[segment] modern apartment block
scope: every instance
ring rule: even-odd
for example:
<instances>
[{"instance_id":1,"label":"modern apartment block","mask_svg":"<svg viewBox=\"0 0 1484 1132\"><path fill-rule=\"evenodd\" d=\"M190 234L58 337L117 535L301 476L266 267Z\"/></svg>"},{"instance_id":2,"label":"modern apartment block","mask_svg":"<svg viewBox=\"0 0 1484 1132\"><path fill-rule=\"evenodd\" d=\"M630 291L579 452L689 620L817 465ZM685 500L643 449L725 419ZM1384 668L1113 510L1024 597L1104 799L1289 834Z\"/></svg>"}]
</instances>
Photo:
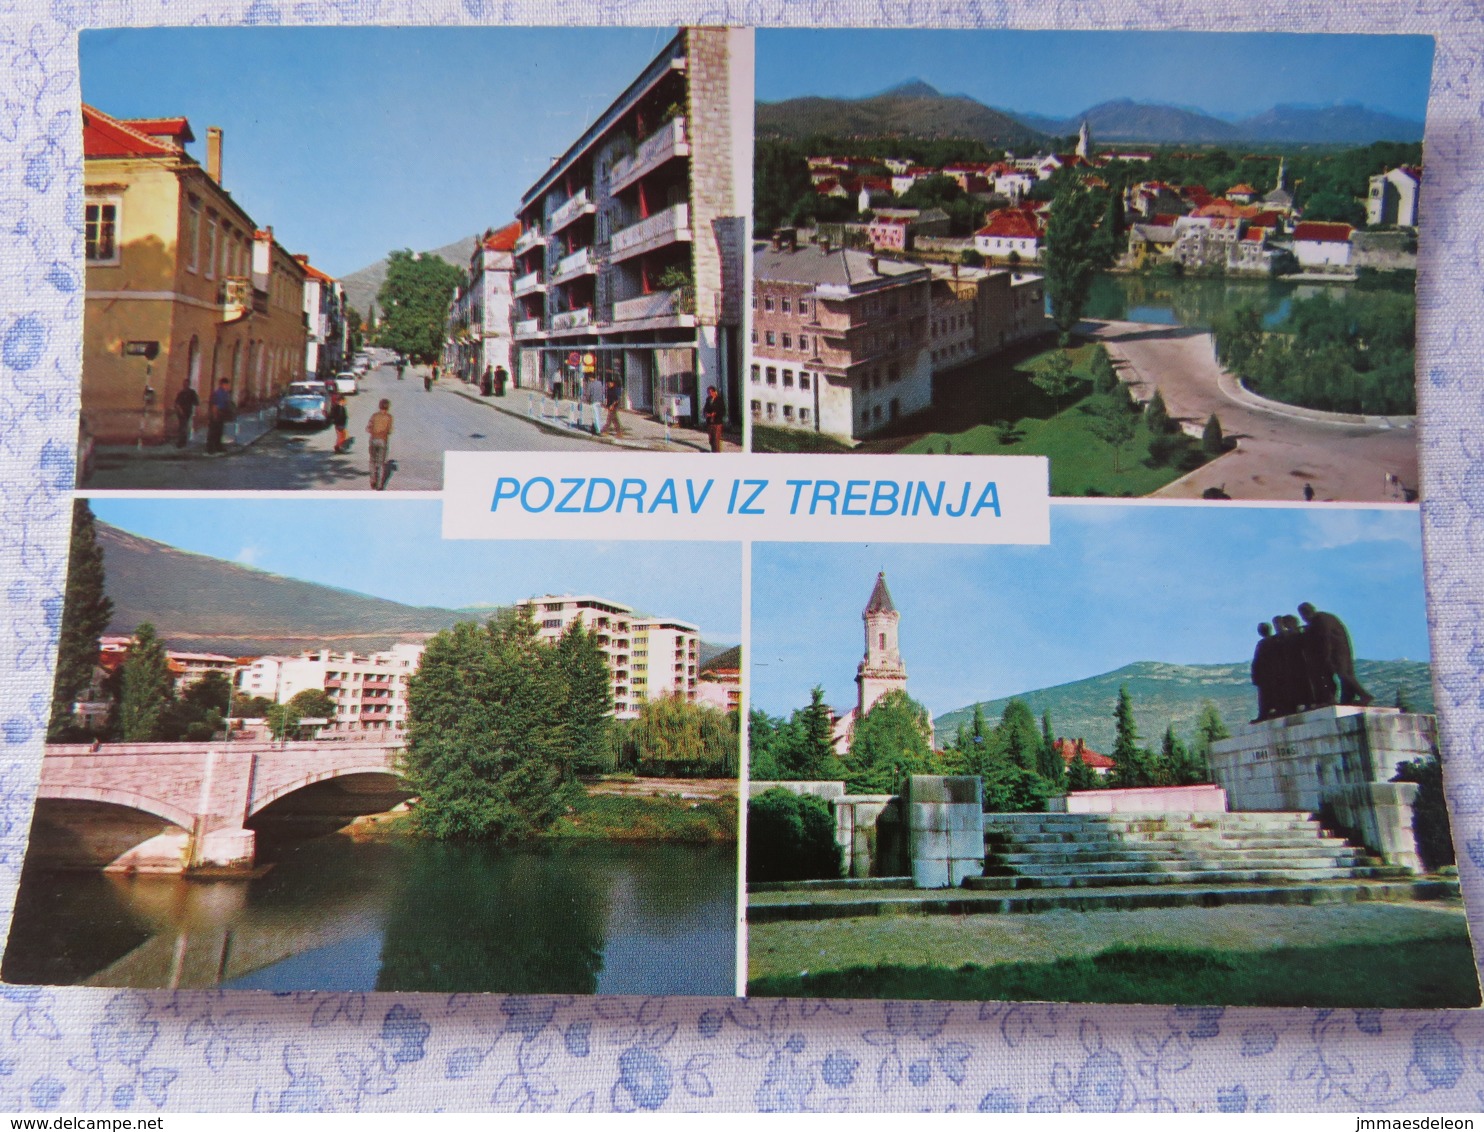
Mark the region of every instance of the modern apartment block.
<instances>
[{"instance_id":1,"label":"modern apartment block","mask_svg":"<svg viewBox=\"0 0 1484 1132\"><path fill-rule=\"evenodd\" d=\"M81 408L88 429L102 443L161 443L174 429L172 402L183 384L194 387L202 403L196 423L204 423L206 400L222 378L229 381L237 405L248 408L270 401L284 385L304 375L308 340L304 304L305 267L273 240L272 228L261 227L222 186L222 131L209 129L205 168L185 151L195 137L186 118L123 120L83 105L85 302Z\"/></svg>"},{"instance_id":2,"label":"modern apartment block","mask_svg":"<svg viewBox=\"0 0 1484 1132\"><path fill-rule=\"evenodd\" d=\"M741 326L747 202L751 199L752 50L750 32L726 28L684 28L523 196L519 211L520 234L514 245L514 377L519 387L569 393L585 374L619 378L626 408L693 421L709 388L719 388L735 421L740 421Z\"/></svg>"},{"instance_id":3,"label":"modern apartment block","mask_svg":"<svg viewBox=\"0 0 1484 1132\"><path fill-rule=\"evenodd\" d=\"M408 679L417 670L424 647L419 644L398 644L388 650L367 655L320 650L295 657L263 656L239 669L237 683L240 694L247 696L263 696L284 704L300 691L322 688L336 704L336 713L325 733L401 732L406 728Z\"/></svg>"},{"instance_id":4,"label":"modern apartment block","mask_svg":"<svg viewBox=\"0 0 1484 1132\"><path fill-rule=\"evenodd\" d=\"M645 701L675 694L695 702L699 670L699 627L676 619L636 617L630 606L591 595L542 595L516 605L530 611L542 639L555 643L574 621L581 621L586 632L594 635L609 664L616 718L634 718Z\"/></svg>"},{"instance_id":5,"label":"modern apartment block","mask_svg":"<svg viewBox=\"0 0 1484 1132\"><path fill-rule=\"evenodd\" d=\"M932 399L932 359L929 335L932 272L927 267L832 245L826 238L800 246L791 230L758 247L754 254L753 317L749 394L753 419L764 424L818 431L845 438L864 438L899 417L927 408Z\"/></svg>"}]
</instances>

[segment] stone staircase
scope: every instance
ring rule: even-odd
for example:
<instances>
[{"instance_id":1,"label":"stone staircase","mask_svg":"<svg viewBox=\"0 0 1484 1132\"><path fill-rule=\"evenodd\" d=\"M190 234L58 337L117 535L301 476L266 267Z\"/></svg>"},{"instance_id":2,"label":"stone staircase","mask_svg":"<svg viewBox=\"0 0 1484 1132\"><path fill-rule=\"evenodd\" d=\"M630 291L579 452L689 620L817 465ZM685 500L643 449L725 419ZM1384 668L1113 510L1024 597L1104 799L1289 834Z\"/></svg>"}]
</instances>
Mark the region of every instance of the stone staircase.
<instances>
[{"instance_id":1,"label":"stone staircase","mask_svg":"<svg viewBox=\"0 0 1484 1132\"><path fill-rule=\"evenodd\" d=\"M1408 869L1385 865L1342 839L1331 836L1307 813L1243 813L1063 814L985 814L986 876L968 879L966 887L979 890L1013 891L1163 886L1298 885L1337 881L1388 881L1410 877Z\"/></svg>"}]
</instances>

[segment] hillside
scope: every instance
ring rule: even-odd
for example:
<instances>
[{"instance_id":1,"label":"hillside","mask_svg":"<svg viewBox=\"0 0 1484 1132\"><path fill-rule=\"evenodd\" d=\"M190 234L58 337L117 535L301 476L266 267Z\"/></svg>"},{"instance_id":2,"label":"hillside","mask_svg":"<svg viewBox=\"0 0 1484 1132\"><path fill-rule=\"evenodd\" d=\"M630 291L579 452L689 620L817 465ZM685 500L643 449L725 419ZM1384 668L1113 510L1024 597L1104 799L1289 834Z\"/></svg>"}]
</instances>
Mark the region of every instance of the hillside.
<instances>
[{"instance_id":1,"label":"hillside","mask_svg":"<svg viewBox=\"0 0 1484 1132\"><path fill-rule=\"evenodd\" d=\"M291 654L318 647L367 652L388 648L399 641L422 640L459 621L486 620L501 607L484 605L459 609L411 606L333 587L293 579L172 547L98 522L97 530L104 557L107 593L115 607L108 634L131 634L141 622L151 622L169 648L240 656ZM734 646L702 640L699 650L702 666Z\"/></svg>"},{"instance_id":2,"label":"hillside","mask_svg":"<svg viewBox=\"0 0 1484 1132\"><path fill-rule=\"evenodd\" d=\"M1233 122L1196 109L1121 99L1101 103L1063 120L1026 112L1013 115L1027 127L1057 136L1076 134L1082 121L1087 120L1095 143L1216 144L1247 142L1268 143L1369 144L1376 141L1421 141L1424 123L1403 119L1354 104L1315 108L1284 105Z\"/></svg>"},{"instance_id":3,"label":"hillside","mask_svg":"<svg viewBox=\"0 0 1484 1132\"><path fill-rule=\"evenodd\" d=\"M1236 125L1242 136L1272 141L1348 143L1363 145L1378 141L1417 142L1423 139L1424 123L1404 119L1356 105L1343 105L1319 108L1280 105L1262 114L1240 121Z\"/></svg>"},{"instance_id":4,"label":"hillside","mask_svg":"<svg viewBox=\"0 0 1484 1132\"><path fill-rule=\"evenodd\" d=\"M838 137L895 136L922 139L964 139L978 141L993 148L1032 148L1045 140L1043 135L1004 113L963 95L943 95L924 82L912 82L872 96L856 99L806 97L756 105L755 136L784 140L798 140L821 135Z\"/></svg>"},{"instance_id":5,"label":"hillside","mask_svg":"<svg viewBox=\"0 0 1484 1132\"><path fill-rule=\"evenodd\" d=\"M1049 707L1057 736L1086 739L1092 749L1106 753L1112 746L1114 734L1113 717L1120 685L1127 685L1132 698L1137 727L1145 744L1157 745L1171 721L1182 738L1189 738L1203 701L1213 701L1230 729L1252 718L1256 712L1255 690L1250 683L1248 662L1206 665L1180 665L1146 661L1134 663L1098 676L1018 695L1038 716ZM1383 705L1393 703L1397 687L1402 685L1415 711L1434 711L1430 666L1427 662L1357 660L1356 667L1358 679ZM974 704L938 716L935 723L940 742L954 735L960 722L971 720ZM991 723L997 721L1010 697L981 702L984 714Z\"/></svg>"},{"instance_id":6,"label":"hillside","mask_svg":"<svg viewBox=\"0 0 1484 1132\"><path fill-rule=\"evenodd\" d=\"M340 281L344 287L348 303L364 316L369 310L385 278L388 262L384 259L344 276ZM463 269L467 269L477 237L470 235L443 247L422 254L436 255Z\"/></svg>"}]
</instances>

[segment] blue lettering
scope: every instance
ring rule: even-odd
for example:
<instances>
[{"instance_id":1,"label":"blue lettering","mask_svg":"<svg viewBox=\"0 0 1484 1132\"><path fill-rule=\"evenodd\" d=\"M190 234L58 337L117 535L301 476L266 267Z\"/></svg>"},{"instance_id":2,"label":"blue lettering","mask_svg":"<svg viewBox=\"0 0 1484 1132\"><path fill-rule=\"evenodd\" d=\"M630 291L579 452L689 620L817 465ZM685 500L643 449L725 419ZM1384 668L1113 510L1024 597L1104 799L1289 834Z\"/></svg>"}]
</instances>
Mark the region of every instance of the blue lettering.
<instances>
[{"instance_id":1,"label":"blue lettering","mask_svg":"<svg viewBox=\"0 0 1484 1132\"><path fill-rule=\"evenodd\" d=\"M520 499L523 509L529 512L539 513L547 509L551 504L555 496L555 488L553 482L545 477L535 477L527 482L521 492ZM544 485L546 496L543 502L538 506L533 505L530 498L532 488L538 485Z\"/></svg>"},{"instance_id":2,"label":"blue lettering","mask_svg":"<svg viewBox=\"0 0 1484 1132\"><path fill-rule=\"evenodd\" d=\"M942 506L944 489L944 482L940 480L936 486L936 495L930 493L926 481L918 482L914 499L912 513L915 517L921 506L925 501L931 515L936 517L940 512Z\"/></svg>"},{"instance_id":3,"label":"blue lettering","mask_svg":"<svg viewBox=\"0 0 1484 1132\"><path fill-rule=\"evenodd\" d=\"M616 491L614 483L606 477L594 477L589 482L585 496L583 509L585 513L601 513L606 511L612 504ZM594 489L600 485L607 488L607 496L599 506L594 504Z\"/></svg>"},{"instance_id":4,"label":"blue lettering","mask_svg":"<svg viewBox=\"0 0 1484 1132\"><path fill-rule=\"evenodd\" d=\"M753 489L751 493L740 507L738 513L748 515L762 515L766 513L762 507L753 508L753 504L767 486L768 480L743 480L742 482Z\"/></svg>"},{"instance_id":5,"label":"blue lettering","mask_svg":"<svg viewBox=\"0 0 1484 1132\"><path fill-rule=\"evenodd\" d=\"M734 514L739 485L739 481L734 480L731 491L727 508L727 514Z\"/></svg>"},{"instance_id":6,"label":"blue lettering","mask_svg":"<svg viewBox=\"0 0 1484 1132\"><path fill-rule=\"evenodd\" d=\"M622 512L623 503L627 500L633 501L639 513L643 513L644 507L643 498L647 485L644 480L636 478L625 478L621 483L615 511L616 515Z\"/></svg>"},{"instance_id":7,"label":"blue lettering","mask_svg":"<svg viewBox=\"0 0 1484 1132\"><path fill-rule=\"evenodd\" d=\"M810 480L786 480L785 484L794 488L794 491L788 514L793 515L797 514L797 510L800 498L803 488L809 484Z\"/></svg>"},{"instance_id":8,"label":"blue lettering","mask_svg":"<svg viewBox=\"0 0 1484 1132\"><path fill-rule=\"evenodd\" d=\"M836 514L836 503L839 493L839 485L835 481L823 480L814 481L814 487L809 514L813 516L821 502L827 502L829 506L829 512L832 516Z\"/></svg>"},{"instance_id":9,"label":"blue lettering","mask_svg":"<svg viewBox=\"0 0 1484 1132\"><path fill-rule=\"evenodd\" d=\"M585 481L581 476L573 478L563 478L559 481L564 485L571 484L571 488L562 498L554 509L556 513L573 514L581 514L581 507L569 504L577 494Z\"/></svg>"},{"instance_id":10,"label":"blue lettering","mask_svg":"<svg viewBox=\"0 0 1484 1132\"><path fill-rule=\"evenodd\" d=\"M895 514L900 485L890 481L877 481L874 486L870 507L870 514L874 516L883 516Z\"/></svg>"},{"instance_id":11,"label":"blue lettering","mask_svg":"<svg viewBox=\"0 0 1484 1132\"><path fill-rule=\"evenodd\" d=\"M698 498L694 490L694 481L686 479L687 492L691 514L696 514L704 503L710 491L714 481L708 478Z\"/></svg>"},{"instance_id":12,"label":"blue lettering","mask_svg":"<svg viewBox=\"0 0 1484 1132\"><path fill-rule=\"evenodd\" d=\"M840 512L842 516L863 516L867 513L863 508L851 509L852 502L863 505L866 499L865 488L870 481L860 480L847 480Z\"/></svg>"},{"instance_id":13,"label":"blue lettering","mask_svg":"<svg viewBox=\"0 0 1484 1132\"><path fill-rule=\"evenodd\" d=\"M518 496L520 488L520 482L514 477L503 476L498 478L490 510L497 511L500 502L505 499L513 499Z\"/></svg>"},{"instance_id":14,"label":"blue lettering","mask_svg":"<svg viewBox=\"0 0 1484 1132\"><path fill-rule=\"evenodd\" d=\"M990 481L986 485L970 516L972 518L977 516L981 510L992 510L996 518L1002 517L997 492L997 486L994 481Z\"/></svg>"},{"instance_id":15,"label":"blue lettering","mask_svg":"<svg viewBox=\"0 0 1484 1132\"><path fill-rule=\"evenodd\" d=\"M661 505L668 505L672 512L678 515L678 502L675 483L673 479L666 477L651 503L648 510L652 515Z\"/></svg>"},{"instance_id":16,"label":"blue lettering","mask_svg":"<svg viewBox=\"0 0 1484 1132\"><path fill-rule=\"evenodd\" d=\"M951 504L947 507L947 514L952 517L961 517L966 511L968 507L968 500L971 482L965 481L962 499L957 511L954 510Z\"/></svg>"}]
</instances>

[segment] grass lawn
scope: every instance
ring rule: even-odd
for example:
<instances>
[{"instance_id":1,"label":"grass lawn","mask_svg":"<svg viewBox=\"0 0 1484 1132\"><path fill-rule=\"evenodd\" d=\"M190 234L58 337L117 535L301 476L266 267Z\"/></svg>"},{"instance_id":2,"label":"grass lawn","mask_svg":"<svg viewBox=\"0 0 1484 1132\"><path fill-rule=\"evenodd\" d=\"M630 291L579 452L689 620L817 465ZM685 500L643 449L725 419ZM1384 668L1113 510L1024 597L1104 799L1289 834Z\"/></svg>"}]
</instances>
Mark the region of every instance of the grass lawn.
<instances>
[{"instance_id":1,"label":"grass lawn","mask_svg":"<svg viewBox=\"0 0 1484 1132\"><path fill-rule=\"evenodd\" d=\"M814 432L763 425L753 421L752 426L752 450L756 452L785 453L846 453L856 451L851 446L831 436Z\"/></svg>"},{"instance_id":2,"label":"grass lawn","mask_svg":"<svg viewBox=\"0 0 1484 1132\"><path fill-rule=\"evenodd\" d=\"M968 962L956 968L883 964L800 975L755 977L748 983L748 995L763 996L968 1000L1022 1000L1128 1003L1342 1007L1447 1008L1478 1006L1480 1002L1479 986L1467 936L1392 944L1346 944L1250 952L1152 947L1116 947L1093 956L982 966Z\"/></svg>"},{"instance_id":3,"label":"grass lawn","mask_svg":"<svg viewBox=\"0 0 1484 1132\"><path fill-rule=\"evenodd\" d=\"M1113 449L1093 433L1089 409L1091 344L1072 348L1073 370L1088 383L1063 404L1057 405L1028 380L1055 350L1046 350L974 364L940 376L935 383L935 407L903 424L920 430L908 442L892 448L905 453L1039 455L1050 459L1051 493L1056 496L1144 496L1185 474L1178 468L1146 465L1149 435L1141 419L1133 441L1114 459ZM993 423L1006 423L1003 436Z\"/></svg>"},{"instance_id":4,"label":"grass lawn","mask_svg":"<svg viewBox=\"0 0 1484 1132\"><path fill-rule=\"evenodd\" d=\"M572 813L560 818L544 836L549 838L702 843L729 843L738 840L738 807L734 798L724 798L718 801L691 800L668 796L641 797L604 794L586 794Z\"/></svg>"}]
</instances>

